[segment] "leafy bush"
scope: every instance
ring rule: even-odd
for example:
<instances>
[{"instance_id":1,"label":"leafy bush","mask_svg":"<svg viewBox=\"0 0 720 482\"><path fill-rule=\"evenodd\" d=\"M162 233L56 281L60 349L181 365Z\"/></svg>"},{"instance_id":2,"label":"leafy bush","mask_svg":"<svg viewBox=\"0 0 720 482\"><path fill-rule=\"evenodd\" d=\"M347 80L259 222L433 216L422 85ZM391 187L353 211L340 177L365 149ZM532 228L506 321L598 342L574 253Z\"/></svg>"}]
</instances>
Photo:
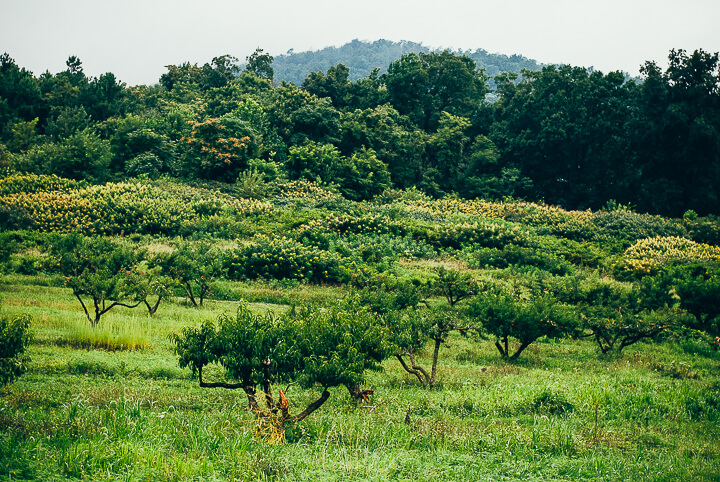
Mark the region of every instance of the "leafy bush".
<instances>
[{"instance_id":1,"label":"leafy bush","mask_svg":"<svg viewBox=\"0 0 720 482\"><path fill-rule=\"evenodd\" d=\"M598 236L602 238L612 237L623 238L631 240L637 240L647 238L658 237L681 236L685 235L685 231L683 227L664 217L646 214L640 214L623 210L617 210L608 212L601 211L595 214L592 218L592 223L599 227Z\"/></svg>"},{"instance_id":2,"label":"leafy bush","mask_svg":"<svg viewBox=\"0 0 720 482\"><path fill-rule=\"evenodd\" d=\"M26 371L30 358L25 352L29 345L32 337L29 327L32 320L30 316L26 314L17 314L0 316L0 387L12 382Z\"/></svg>"},{"instance_id":3,"label":"leafy bush","mask_svg":"<svg viewBox=\"0 0 720 482\"><path fill-rule=\"evenodd\" d=\"M257 236L248 244L239 248L229 251L226 258L226 268L231 279L254 279L258 278L275 279L291 279L304 280L316 282L334 280L338 280L339 257L335 254L285 237L273 239L263 236Z\"/></svg>"},{"instance_id":4,"label":"leafy bush","mask_svg":"<svg viewBox=\"0 0 720 482\"><path fill-rule=\"evenodd\" d=\"M88 186L87 182L61 178L55 175L21 174L15 173L0 179L0 196L4 196L14 194L59 191L67 192L84 188Z\"/></svg>"},{"instance_id":5,"label":"leafy bush","mask_svg":"<svg viewBox=\"0 0 720 482\"><path fill-rule=\"evenodd\" d=\"M306 238L313 243L316 237L321 237L324 233L331 232L341 235L358 234L392 234L398 236L406 234L402 224L393 221L382 215L359 216L347 214L332 215L320 220L314 220L298 229L297 234L298 238Z\"/></svg>"},{"instance_id":6,"label":"leafy bush","mask_svg":"<svg viewBox=\"0 0 720 482\"><path fill-rule=\"evenodd\" d=\"M432 259L437 257L437 251L431 246L421 241L415 241L409 237L399 237L391 235L381 235L372 234L368 235L351 235L343 237L336 235L332 237L328 236L327 245L329 251L337 253L340 257L360 262L376 264L380 270L389 269L393 263L399 259ZM322 239L320 244L322 247Z\"/></svg>"},{"instance_id":7,"label":"leafy bush","mask_svg":"<svg viewBox=\"0 0 720 482\"><path fill-rule=\"evenodd\" d=\"M387 189L373 199L373 202L380 205L391 204L395 202L411 201L419 201L430 202L431 198L426 194L418 189L412 187L407 189Z\"/></svg>"},{"instance_id":8,"label":"leafy bush","mask_svg":"<svg viewBox=\"0 0 720 482\"><path fill-rule=\"evenodd\" d=\"M392 276L384 275L369 279L361 286L357 286L354 295L358 302L372 311L383 316L404 311L409 308L416 308L423 302L429 291L428 285L418 280L411 280L403 279Z\"/></svg>"},{"instance_id":9,"label":"leafy bush","mask_svg":"<svg viewBox=\"0 0 720 482\"><path fill-rule=\"evenodd\" d=\"M466 246L475 245L484 247L501 248L509 244L513 244L521 246L526 246L530 244L529 234L517 225L498 221L485 221L472 223L449 223L437 226L428 232L426 241L430 244L438 247L460 249Z\"/></svg>"},{"instance_id":10,"label":"leafy bush","mask_svg":"<svg viewBox=\"0 0 720 482\"><path fill-rule=\"evenodd\" d=\"M537 249L520 247L511 244L505 246L501 249L493 248L482 248L468 249L464 251L464 258L470 267L478 269L490 267L502 269L512 266L534 266L553 274L562 276L570 273L574 270L571 264L547 252L543 252Z\"/></svg>"},{"instance_id":11,"label":"leafy bush","mask_svg":"<svg viewBox=\"0 0 720 482\"><path fill-rule=\"evenodd\" d=\"M720 217L713 215L708 215L710 216L700 218L684 217L683 224L688 233L688 237L694 241L701 243L717 246L720 246Z\"/></svg>"},{"instance_id":12,"label":"leafy bush","mask_svg":"<svg viewBox=\"0 0 720 482\"><path fill-rule=\"evenodd\" d=\"M293 205L313 208L316 207L322 207L330 209L341 209L345 206L349 206L349 202L336 192L336 190L311 181L300 179L280 184L280 193L273 201L275 205L282 206Z\"/></svg>"}]
</instances>

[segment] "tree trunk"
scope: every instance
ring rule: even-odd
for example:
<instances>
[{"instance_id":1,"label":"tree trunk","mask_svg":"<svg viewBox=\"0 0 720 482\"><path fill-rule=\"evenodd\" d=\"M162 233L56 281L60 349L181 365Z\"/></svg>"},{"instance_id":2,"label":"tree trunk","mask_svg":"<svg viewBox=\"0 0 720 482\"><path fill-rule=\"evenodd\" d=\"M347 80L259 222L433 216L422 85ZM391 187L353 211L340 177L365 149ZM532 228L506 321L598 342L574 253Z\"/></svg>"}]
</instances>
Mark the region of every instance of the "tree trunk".
<instances>
[{"instance_id":1,"label":"tree trunk","mask_svg":"<svg viewBox=\"0 0 720 482\"><path fill-rule=\"evenodd\" d=\"M429 381L429 386L431 389L434 388L435 382L436 381L437 365L439 354L440 347L442 343L442 339L436 337L435 341L435 345L433 355L432 367L431 372L431 377Z\"/></svg>"},{"instance_id":2,"label":"tree trunk","mask_svg":"<svg viewBox=\"0 0 720 482\"><path fill-rule=\"evenodd\" d=\"M423 375L425 382L422 384L426 387L430 380L430 376L424 368L416 364L415 357L413 353L409 353L408 355L411 361L411 364L412 368L420 372Z\"/></svg>"},{"instance_id":3,"label":"tree trunk","mask_svg":"<svg viewBox=\"0 0 720 482\"><path fill-rule=\"evenodd\" d=\"M330 394L326 386L320 398L314 402L309 405L304 411L294 417L290 419L295 422L301 421L312 413L325 403L329 398Z\"/></svg>"},{"instance_id":4,"label":"tree trunk","mask_svg":"<svg viewBox=\"0 0 720 482\"><path fill-rule=\"evenodd\" d=\"M147 301L147 299L144 299L143 301L147 308L150 316L156 313L157 311L162 298L163 297L159 296L155 304L151 306Z\"/></svg>"},{"instance_id":5,"label":"tree trunk","mask_svg":"<svg viewBox=\"0 0 720 482\"><path fill-rule=\"evenodd\" d=\"M192 303L194 307L198 307L198 303L197 303L193 294L192 285L191 287L190 282L184 282L186 283L181 283L181 285Z\"/></svg>"},{"instance_id":6,"label":"tree trunk","mask_svg":"<svg viewBox=\"0 0 720 482\"><path fill-rule=\"evenodd\" d=\"M529 342L522 342L520 346L517 350L509 359L514 361L515 360L519 357L522 352L533 342L531 341Z\"/></svg>"},{"instance_id":7,"label":"tree trunk","mask_svg":"<svg viewBox=\"0 0 720 482\"><path fill-rule=\"evenodd\" d=\"M500 340L496 340L495 343L495 345L499 352L503 358L507 358L507 353L503 347L500 342Z\"/></svg>"},{"instance_id":8,"label":"tree trunk","mask_svg":"<svg viewBox=\"0 0 720 482\"><path fill-rule=\"evenodd\" d=\"M417 370L413 369L408 366L403 358L403 355L395 355L396 357L399 361L402 367L409 373L415 375L423 386L423 387L427 384L421 375L421 373Z\"/></svg>"}]
</instances>

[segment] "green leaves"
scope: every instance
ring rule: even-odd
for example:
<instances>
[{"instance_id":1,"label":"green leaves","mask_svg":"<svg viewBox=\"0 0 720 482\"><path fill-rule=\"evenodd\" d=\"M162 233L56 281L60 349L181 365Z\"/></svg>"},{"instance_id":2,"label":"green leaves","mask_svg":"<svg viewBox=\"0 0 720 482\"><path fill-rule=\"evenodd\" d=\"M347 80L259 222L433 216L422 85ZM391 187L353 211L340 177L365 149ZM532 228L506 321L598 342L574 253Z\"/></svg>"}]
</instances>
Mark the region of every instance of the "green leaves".
<instances>
[{"instance_id":1,"label":"green leaves","mask_svg":"<svg viewBox=\"0 0 720 482\"><path fill-rule=\"evenodd\" d=\"M124 288L124 278L131 275L131 268L139 261L139 254L127 245L116 243L104 238L87 238L76 233L62 238L53 248L53 253L59 260L59 266L68 286L81 304L88 319L94 326L98 324L102 315L117 305L132 307L137 306L140 302L133 306L125 305L121 301L129 297L129 293ZM89 297L93 300L94 317L89 313L83 297Z\"/></svg>"},{"instance_id":2,"label":"green leaves","mask_svg":"<svg viewBox=\"0 0 720 482\"><path fill-rule=\"evenodd\" d=\"M561 303L548 293L542 293L528 298L516 293L510 293L498 287L494 287L484 291L470 302L468 313L477 322L475 330L478 334L489 334L496 338L496 347L504 358L517 359L524 349L542 336L559 337L576 333L578 321L571 306ZM520 344L514 354L509 353L509 338L515 338Z\"/></svg>"},{"instance_id":3,"label":"green leaves","mask_svg":"<svg viewBox=\"0 0 720 482\"><path fill-rule=\"evenodd\" d=\"M270 411L276 415L279 407L273 401L271 385L277 382L295 382L305 387L320 385L323 389L323 396L295 418L300 420L323 404L329 395L327 388L337 386L355 387L364 380L365 370L380 370L380 364L390 353L384 329L371 312L351 302L326 309L306 308L279 316L269 313L262 315L252 313L246 304L241 304L235 318L223 315L219 318L217 327L210 321L197 328L186 328L170 337L182 368L187 367L200 376L200 385L206 387L242 388L246 391L251 409L260 413L255 397L256 386L262 387ZM228 378L240 380L240 384L202 381L202 368L215 362L223 367ZM283 409L282 421L289 419L286 405Z\"/></svg>"},{"instance_id":4,"label":"green leaves","mask_svg":"<svg viewBox=\"0 0 720 482\"><path fill-rule=\"evenodd\" d=\"M24 353L29 345L32 338L29 328L32 318L26 314L17 314L8 316L0 316L0 387L12 382L26 371L30 357Z\"/></svg>"}]
</instances>

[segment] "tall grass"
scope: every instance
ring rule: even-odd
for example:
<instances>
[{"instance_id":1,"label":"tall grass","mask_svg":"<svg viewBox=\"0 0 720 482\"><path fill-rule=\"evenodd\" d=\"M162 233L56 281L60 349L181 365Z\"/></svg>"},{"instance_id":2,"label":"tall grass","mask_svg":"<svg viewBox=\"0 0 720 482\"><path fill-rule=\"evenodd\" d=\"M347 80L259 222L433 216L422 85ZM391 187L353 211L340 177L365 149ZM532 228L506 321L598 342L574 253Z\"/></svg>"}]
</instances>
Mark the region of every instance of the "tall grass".
<instances>
[{"instance_id":1,"label":"tall grass","mask_svg":"<svg viewBox=\"0 0 720 482\"><path fill-rule=\"evenodd\" d=\"M121 320L111 318L94 327L89 324L86 320L74 319L70 321L66 331L66 335L57 340L57 344L83 349L101 349L110 351L125 350L135 350L147 348L151 345L152 327L152 320L148 318L133 318Z\"/></svg>"}]
</instances>

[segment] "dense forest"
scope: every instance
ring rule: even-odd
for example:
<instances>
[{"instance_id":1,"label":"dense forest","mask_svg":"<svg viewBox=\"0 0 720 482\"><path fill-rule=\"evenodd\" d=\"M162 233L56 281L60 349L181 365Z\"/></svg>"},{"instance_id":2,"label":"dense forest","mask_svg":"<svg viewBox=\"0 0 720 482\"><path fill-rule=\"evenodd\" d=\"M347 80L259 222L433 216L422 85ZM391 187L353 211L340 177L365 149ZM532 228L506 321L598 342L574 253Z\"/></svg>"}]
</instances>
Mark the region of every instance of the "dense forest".
<instances>
[{"instance_id":1,"label":"dense forest","mask_svg":"<svg viewBox=\"0 0 720 482\"><path fill-rule=\"evenodd\" d=\"M226 55L214 58L210 63L171 65L156 85L128 87L111 73L88 78L78 57L69 57L66 71L33 75L4 53L0 66L0 166L16 171L49 174L96 183L134 176L171 176L234 183L240 179L308 179L336 185L350 199L369 199L387 189L415 187L432 196L496 199L511 197L544 202L570 209L598 209L610 201L649 213L680 216L690 209L701 215L718 214L720 182L720 73L717 53L672 51L665 72L652 61L644 64L640 81L628 80L622 72L604 73L567 65L501 73L494 77L496 102L487 102L489 76L470 55L448 52L408 52L388 65L385 74L376 69L365 77L351 81L349 68L341 63L309 74L300 85L274 81L273 57L258 49L241 68L238 59Z\"/></svg>"}]
</instances>

